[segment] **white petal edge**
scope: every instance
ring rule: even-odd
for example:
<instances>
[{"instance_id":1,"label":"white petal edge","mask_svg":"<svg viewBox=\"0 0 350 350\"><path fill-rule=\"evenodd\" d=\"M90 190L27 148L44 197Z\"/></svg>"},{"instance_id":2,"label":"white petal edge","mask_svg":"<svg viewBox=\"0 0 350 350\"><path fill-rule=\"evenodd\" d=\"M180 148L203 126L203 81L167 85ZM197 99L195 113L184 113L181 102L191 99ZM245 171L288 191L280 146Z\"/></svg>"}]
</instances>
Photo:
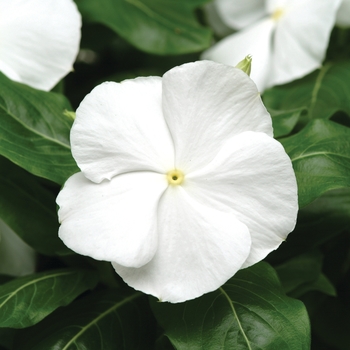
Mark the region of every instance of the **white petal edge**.
<instances>
[{"instance_id":1,"label":"white petal edge","mask_svg":"<svg viewBox=\"0 0 350 350\"><path fill-rule=\"evenodd\" d=\"M0 274L4 274L12 276L22 276L30 274L35 271L36 261L36 256L35 251L20 238L1 218L0 220Z\"/></svg>"},{"instance_id":2,"label":"white petal edge","mask_svg":"<svg viewBox=\"0 0 350 350\"><path fill-rule=\"evenodd\" d=\"M228 138L243 131L250 130L264 132L269 135L273 134L271 118L263 104L256 86L248 76L240 70L232 67L208 61L192 62L172 69L163 75L163 112L175 145L175 165L186 174L203 166L211 161Z\"/></svg>"},{"instance_id":3,"label":"white petal edge","mask_svg":"<svg viewBox=\"0 0 350 350\"><path fill-rule=\"evenodd\" d=\"M233 215L205 206L188 196L181 186L168 187L160 203L159 210L159 238L158 249L153 259L146 265L138 269L126 268L113 262L114 268L127 284L136 289L156 297L161 301L168 301L174 303L181 302L195 298L217 289L239 270L250 252L250 236L247 227L238 221Z\"/></svg>"},{"instance_id":4,"label":"white petal edge","mask_svg":"<svg viewBox=\"0 0 350 350\"><path fill-rule=\"evenodd\" d=\"M320 1L310 0L294 0L288 2L283 10L285 12L277 22L273 44L273 49L272 68L270 78L267 87L286 83L302 77L320 67L325 56L328 45L330 34L335 22L335 16L341 0L324 0ZM278 4L280 2L274 1Z\"/></svg>"},{"instance_id":5,"label":"white petal edge","mask_svg":"<svg viewBox=\"0 0 350 350\"><path fill-rule=\"evenodd\" d=\"M68 73L73 70L73 64L78 53L81 34L81 17L74 2L70 0L0 0L0 40L1 44L0 57L0 69L6 65L17 74L10 74L9 69L4 69L3 73L13 80L26 84L35 88L48 91L52 88Z\"/></svg>"},{"instance_id":6,"label":"white petal edge","mask_svg":"<svg viewBox=\"0 0 350 350\"><path fill-rule=\"evenodd\" d=\"M220 41L202 54L201 58L210 60L232 66L236 66L242 59L248 55L252 55L252 69L250 77L255 83L260 91L262 92L266 89L268 82L271 68L272 50L271 46L273 33L275 26L275 22L269 18L268 19L264 19L250 26L245 29L231 35Z\"/></svg>"},{"instance_id":7,"label":"white petal edge","mask_svg":"<svg viewBox=\"0 0 350 350\"><path fill-rule=\"evenodd\" d=\"M203 8L204 9L206 21L213 30L218 36L223 37L232 33L233 29L226 25L221 18L218 13L216 6L214 2L209 2L211 3L206 3Z\"/></svg>"},{"instance_id":8,"label":"white petal edge","mask_svg":"<svg viewBox=\"0 0 350 350\"><path fill-rule=\"evenodd\" d=\"M344 28L350 27L350 0L342 0L342 2L338 10L336 18L336 24L341 27L346 27Z\"/></svg>"},{"instance_id":9,"label":"white petal edge","mask_svg":"<svg viewBox=\"0 0 350 350\"><path fill-rule=\"evenodd\" d=\"M98 183L105 179L110 179L116 175L133 171L152 171L164 173L174 168L174 153L172 140L162 112L162 82L160 77L149 77L123 81L122 83L106 82L94 88L91 93L86 96L76 111L76 117L71 132L72 154L84 175L92 181Z\"/></svg>"},{"instance_id":10,"label":"white petal edge","mask_svg":"<svg viewBox=\"0 0 350 350\"><path fill-rule=\"evenodd\" d=\"M254 23L264 17L267 13L265 5L265 0L215 0L214 3L220 16L225 23L232 28L237 29L242 29Z\"/></svg>"},{"instance_id":11,"label":"white petal edge","mask_svg":"<svg viewBox=\"0 0 350 350\"><path fill-rule=\"evenodd\" d=\"M183 186L188 193L210 206L228 212L233 212L236 217L249 228L252 240L251 253L242 267L247 267L256 263L264 258L281 244L295 227L298 208L297 185L295 176L290 159L279 142L263 133L245 132L228 141L214 160L205 168L197 172L192 173L187 176Z\"/></svg>"},{"instance_id":12,"label":"white petal edge","mask_svg":"<svg viewBox=\"0 0 350 350\"><path fill-rule=\"evenodd\" d=\"M154 255L157 248L157 215L158 201L168 184L164 175L144 172L136 172L116 176L112 180L96 184L86 179L82 173L78 173L69 178L57 198L57 203L60 207L58 213L60 223L59 236L69 248L82 255L89 256L97 260L116 261L124 266L139 267L150 261Z\"/></svg>"}]
</instances>

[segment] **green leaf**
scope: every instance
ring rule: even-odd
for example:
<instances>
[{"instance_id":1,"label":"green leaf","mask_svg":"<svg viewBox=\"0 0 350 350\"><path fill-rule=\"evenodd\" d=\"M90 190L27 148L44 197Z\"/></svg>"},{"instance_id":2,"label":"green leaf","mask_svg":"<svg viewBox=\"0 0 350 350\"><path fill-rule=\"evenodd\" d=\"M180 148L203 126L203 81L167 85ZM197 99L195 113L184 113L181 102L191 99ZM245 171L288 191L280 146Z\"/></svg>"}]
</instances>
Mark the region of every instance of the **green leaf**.
<instances>
[{"instance_id":1,"label":"green leaf","mask_svg":"<svg viewBox=\"0 0 350 350\"><path fill-rule=\"evenodd\" d=\"M329 279L322 273L321 273L316 280L310 283L307 283L296 288L290 295L291 296L295 298L299 298L308 292L315 291L317 291L322 293L333 297L337 296L337 292L335 288Z\"/></svg>"},{"instance_id":2,"label":"green leaf","mask_svg":"<svg viewBox=\"0 0 350 350\"><path fill-rule=\"evenodd\" d=\"M69 136L72 120L64 115L65 110L71 110L69 103L62 95L37 90L10 80L0 73L0 116L1 120L0 127L0 154L33 174L53 181L60 184L64 183L68 177L79 170L71 154Z\"/></svg>"},{"instance_id":3,"label":"green leaf","mask_svg":"<svg viewBox=\"0 0 350 350\"><path fill-rule=\"evenodd\" d=\"M266 91L263 96L266 105L268 109L281 110L298 109L296 108L307 107L310 119L321 118L330 118L336 111L342 111L350 115L350 101L349 97L350 93L350 61L336 63L328 63L320 69L303 78L282 86L278 86Z\"/></svg>"},{"instance_id":4,"label":"green leaf","mask_svg":"<svg viewBox=\"0 0 350 350\"><path fill-rule=\"evenodd\" d=\"M291 132L297 123L300 117L306 110L305 108L298 108L298 109L278 111L274 110L269 110L270 115L271 114L273 126L274 133L274 137L279 137L287 135Z\"/></svg>"},{"instance_id":5,"label":"green leaf","mask_svg":"<svg viewBox=\"0 0 350 350\"><path fill-rule=\"evenodd\" d=\"M17 338L13 350L29 349L34 350L46 350L50 349L61 350L78 350L83 349L90 350L138 349L143 350L154 349L154 319L148 305L147 298L141 293L133 291L132 294L118 290L107 290L94 293L83 299L79 300L64 308L60 309L35 326L24 330L21 337Z\"/></svg>"},{"instance_id":6,"label":"green leaf","mask_svg":"<svg viewBox=\"0 0 350 350\"><path fill-rule=\"evenodd\" d=\"M97 282L97 276L93 271L69 269L59 270L49 271L15 279L7 283L0 285L0 327L21 328L32 326L40 321L60 306L67 305L83 292L94 287Z\"/></svg>"},{"instance_id":7,"label":"green leaf","mask_svg":"<svg viewBox=\"0 0 350 350\"><path fill-rule=\"evenodd\" d=\"M328 190L344 187L350 187L350 128L345 127L330 121L317 119L311 122L299 133L283 140L282 143L285 149L292 161L298 184L299 207L302 207L309 203Z\"/></svg>"},{"instance_id":8,"label":"green leaf","mask_svg":"<svg viewBox=\"0 0 350 350\"><path fill-rule=\"evenodd\" d=\"M151 305L160 324L165 330L165 334L169 337L176 349L207 350L232 349L242 350L246 349L253 350L274 350L278 349L293 350L309 349L310 337L310 331L307 313L304 306L300 301L289 298L284 293L274 270L266 263L262 262L251 267L240 271L224 285L216 291L203 296L194 300L178 304L160 303L152 299Z\"/></svg>"},{"instance_id":9,"label":"green leaf","mask_svg":"<svg viewBox=\"0 0 350 350\"><path fill-rule=\"evenodd\" d=\"M288 260L284 263L276 267L276 271L286 293L292 297L297 298L310 291L319 291L325 294L336 296L336 290L326 276L322 274L323 255L318 251L313 251L301 255Z\"/></svg>"},{"instance_id":10,"label":"green leaf","mask_svg":"<svg viewBox=\"0 0 350 350\"><path fill-rule=\"evenodd\" d=\"M10 228L28 244L40 253L48 255L63 254L68 254L70 251L58 237L58 230L59 226L56 212L55 195L38 183L38 178L15 165L5 158L0 157L0 217Z\"/></svg>"},{"instance_id":11,"label":"green leaf","mask_svg":"<svg viewBox=\"0 0 350 350\"><path fill-rule=\"evenodd\" d=\"M319 245L329 240L345 229L350 228L350 188L341 188L336 190L328 191L316 200L304 208L299 212L297 230L303 241L311 246Z\"/></svg>"},{"instance_id":12,"label":"green leaf","mask_svg":"<svg viewBox=\"0 0 350 350\"><path fill-rule=\"evenodd\" d=\"M194 13L195 8L209 1L206 0L105 0L76 0L80 11L87 20L104 24L113 30L136 47L149 53L162 54L181 54L200 51L206 48L210 45L211 37L211 31L207 28L202 27L195 18Z\"/></svg>"},{"instance_id":13,"label":"green leaf","mask_svg":"<svg viewBox=\"0 0 350 350\"><path fill-rule=\"evenodd\" d=\"M350 228L350 188L342 188L330 191L325 193L320 197L300 210L298 214L297 224L294 230L288 237L287 241L279 247L279 249L273 252L268 256L268 260L274 264L279 264L290 258L302 253L307 252L311 249L318 247L338 235L344 230Z\"/></svg>"}]
</instances>

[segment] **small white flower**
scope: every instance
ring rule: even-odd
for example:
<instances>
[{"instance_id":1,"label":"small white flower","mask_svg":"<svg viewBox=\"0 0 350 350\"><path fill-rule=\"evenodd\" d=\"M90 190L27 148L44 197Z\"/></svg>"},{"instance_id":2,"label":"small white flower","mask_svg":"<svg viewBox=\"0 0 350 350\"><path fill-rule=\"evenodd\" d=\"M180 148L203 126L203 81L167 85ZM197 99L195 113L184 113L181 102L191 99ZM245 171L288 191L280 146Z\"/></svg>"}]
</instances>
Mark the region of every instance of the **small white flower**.
<instances>
[{"instance_id":1,"label":"small white flower","mask_svg":"<svg viewBox=\"0 0 350 350\"><path fill-rule=\"evenodd\" d=\"M291 162L280 143L273 139L270 116L263 105L255 84L245 73L238 69L208 61L200 61L173 68L162 77L139 78L118 83L109 82L97 86L80 104L71 133L72 153L81 171L69 178L58 197L60 228L59 235L67 246L77 252L101 260L111 261L117 273L132 287L157 297L162 301L181 302L217 289L240 269L254 264L278 247L295 225L297 209L297 185Z\"/></svg>"},{"instance_id":2,"label":"small white flower","mask_svg":"<svg viewBox=\"0 0 350 350\"><path fill-rule=\"evenodd\" d=\"M217 9L223 20L227 25L240 30L230 35L203 53L202 58L234 66L246 55L251 54L253 58L252 72L251 77L256 83L261 92L271 86L286 83L301 77L320 67L325 56L330 34L335 22L337 10L342 0L223 0L216 0Z\"/></svg>"},{"instance_id":3,"label":"small white flower","mask_svg":"<svg viewBox=\"0 0 350 350\"><path fill-rule=\"evenodd\" d=\"M14 276L21 276L33 273L35 269L35 251L28 245L8 226L6 224L1 218L0 220L0 274L4 274Z\"/></svg>"},{"instance_id":4,"label":"small white flower","mask_svg":"<svg viewBox=\"0 0 350 350\"><path fill-rule=\"evenodd\" d=\"M73 0L0 0L0 71L14 81L20 82L41 90L50 90L68 73L72 70L73 63L78 53L80 39L81 17Z\"/></svg>"},{"instance_id":5,"label":"small white flower","mask_svg":"<svg viewBox=\"0 0 350 350\"><path fill-rule=\"evenodd\" d=\"M342 0L342 2L337 13L336 22L337 25L341 27L350 27L350 0Z\"/></svg>"}]
</instances>

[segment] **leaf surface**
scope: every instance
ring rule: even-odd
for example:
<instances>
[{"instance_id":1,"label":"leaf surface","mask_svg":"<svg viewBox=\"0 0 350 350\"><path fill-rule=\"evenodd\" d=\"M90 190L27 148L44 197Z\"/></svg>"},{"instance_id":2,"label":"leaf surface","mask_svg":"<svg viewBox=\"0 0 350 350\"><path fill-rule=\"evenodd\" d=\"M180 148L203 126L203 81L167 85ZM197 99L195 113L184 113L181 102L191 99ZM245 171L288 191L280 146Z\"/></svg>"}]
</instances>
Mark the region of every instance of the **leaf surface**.
<instances>
[{"instance_id":1,"label":"leaf surface","mask_svg":"<svg viewBox=\"0 0 350 350\"><path fill-rule=\"evenodd\" d=\"M282 289L275 271L266 263L262 262L249 268L240 271L224 285L216 291L190 301L178 304L160 303L152 299L151 305L160 324L176 349L207 350L235 349L240 350L273 350L277 349L294 350L309 349L310 333L309 323L306 309L300 301L287 297Z\"/></svg>"},{"instance_id":2,"label":"leaf surface","mask_svg":"<svg viewBox=\"0 0 350 350\"><path fill-rule=\"evenodd\" d=\"M325 193L321 196L300 210L298 214L297 224L293 232L289 235L286 243L281 245L278 249L269 255L268 260L275 264L279 264L283 262L287 259L306 252L317 247L334 238L343 231L350 228L350 188L339 188Z\"/></svg>"},{"instance_id":3,"label":"leaf surface","mask_svg":"<svg viewBox=\"0 0 350 350\"><path fill-rule=\"evenodd\" d=\"M309 203L328 190L344 187L350 187L350 128L345 127L331 121L316 119L308 124L304 129L297 134L282 140L282 144L292 161L298 184L298 190L299 206L302 207Z\"/></svg>"},{"instance_id":4,"label":"leaf surface","mask_svg":"<svg viewBox=\"0 0 350 350\"><path fill-rule=\"evenodd\" d=\"M266 91L263 96L266 105L268 109L283 110L305 107L308 109L308 114L310 119L314 119L319 118L323 119L330 118L336 111L342 111L350 115L350 101L349 97L350 93L350 61L335 63L328 63L320 69L303 78L282 86L278 86Z\"/></svg>"},{"instance_id":5,"label":"leaf surface","mask_svg":"<svg viewBox=\"0 0 350 350\"><path fill-rule=\"evenodd\" d=\"M59 227L56 210L55 197L51 192L39 183L37 178L14 164L5 158L0 156L0 217L14 232L37 251L45 255L66 254L71 252L58 237L58 227Z\"/></svg>"},{"instance_id":6,"label":"leaf surface","mask_svg":"<svg viewBox=\"0 0 350 350\"><path fill-rule=\"evenodd\" d=\"M32 350L46 350L50 349L61 350L94 350L135 349L144 350L153 349L154 339L154 320L148 305L147 298L141 293L133 291L125 293L118 290L104 290L92 294L65 307L60 309L35 326L25 330L22 339L17 339L13 350L21 350L26 346Z\"/></svg>"},{"instance_id":7,"label":"leaf surface","mask_svg":"<svg viewBox=\"0 0 350 350\"><path fill-rule=\"evenodd\" d=\"M288 260L282 264L276 267L276 271L286 293L291 297L298 298L307 292L312 291L318 291L332 296L336 296L336 291L334 287L328 279L322 272L323 256L319 251L315 250L298 256Z\"/></svg>"},{"instance_id":8,"label":"leaf surface","mask_svg":"<svg viewBox=\"0 0 350 350\"><path fill-rule=\"evenodd\" d=\"M0 120L0 154L11 160L11 161L35 175L51 180L62 185L68 177L79 170L71 154L69 136L72 120L64 115L64 111L71 108L69 103L64 96L58 94L36 90L25 85L11 81L0 72Z\"/></svg>"},{"instance_id":9,"label":"leaf surface","mask_svg":"<svg viewBox=\"0 0 350 350\"><path fill-rule=\"evenodd\" d=\"M274 133L274 137L279 137L287 135L293 130L299 119L301 115L305 112L305 108L298 108L291 110L269 110L270 115L271 114Z\"/></svg>"},{"instance_id":10,"label":"leaf surface","mask_svg":"<svg viewBox=\"0 0 350 350\"><path fill-rule=\"evenodd\" d=\"M69 269L57 270L34 274L28 276L15 279L7 283L0 285L0 327L21 328L32 326L40 321L60 306L67 305L83 292L94 287L97 282L97 277L94 271Z\"/></svg>"},{"instance_id":11,"label":"leaf surface","mask_svg":"<svg viewBox=\"0 0 350 350\"><path fill-rule=\"evenodd\" d=\"M107 0L78 0L77 3L80 11L87 20L104 24L113 30L136 47L149 53L162 54L180 54L200 51L206 48L210 45L211 35L211 30L200 25L195 17L194 12L195 8L207 2L207 0Z\"/></svg>"}]
</instances>

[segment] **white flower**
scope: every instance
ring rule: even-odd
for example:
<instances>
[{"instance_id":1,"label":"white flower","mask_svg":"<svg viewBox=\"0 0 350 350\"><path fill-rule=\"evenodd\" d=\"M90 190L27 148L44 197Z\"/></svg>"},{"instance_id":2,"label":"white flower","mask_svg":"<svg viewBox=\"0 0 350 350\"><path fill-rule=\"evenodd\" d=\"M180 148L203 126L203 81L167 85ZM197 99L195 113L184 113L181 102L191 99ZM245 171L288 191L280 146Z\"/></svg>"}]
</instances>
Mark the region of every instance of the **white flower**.
<instances>
[{"instance_id":1,"label":"white flower","mask_svg":"<svg viewBox=\"0 0 350 350\"><path fill-rule=\"evenodd\" d=\"M173 68L162 77L139 78L118 83L108 82L98 86L85 98L77 110L76 117L71 133L72 153L81 171L69 178L58 197L60 228L59 235L67 246L77 252L101 260L111 261L117 273L133 288L155 296L163 301L180 302L200 296L221 286L240 269L254 264L278 247L295 225L297 209L297 186L291 162L280 143L272 138L271 118L263 105L256 86L248 76L239 69L207 61L200 61Z\"/></svg>"},{"instance_id":2,"label":"white flower","mask_svg":"<svg viewBox=\"0 0 350 350\"><path fill-rule=\"evenodd\" d=\"M6 224L1 218L0 221L0 274L5 274L13 276L21 276L29 274L34 272L35 268L35 251L29 246L9 227Z\"/></svg>"},{"instance_id":3,"label":"white flower","mask_svg":"<svg viewBox=\"0 0 350 350\"><path fill-rule=\"evenodd\" d=\"M337 10L342 0L220 0L216 0L217 9L223 20L227 25L241 30L230 35L203 53L202 58L234 66L246 55L251 54L253 58L252 72L251 77L256 83L261 91L274 85L286 83L301 77L320 67L325 55L331 31L334 26Z\"/></svg>"},{"instance_id":4,"label":"white flower","mask_svg":"<svg viewBox=\"0 0 350 350\"><path fill-rule=\"evenodd\" d=\"M350 0L342 0L342 2L337 13L336 22L337 25L341 27L350 27Z\"/></svg>"},{"instance_id":5,"label":"white flower","mask_svg":"<svg viewBox=\"0 0 350 350\"><path fill-rule=\"evenodd\" d=\"M68 73L72 70L72 66L78 52L80 40L81 17L73 0L0 0L0 71L14 81L20 82L42 90L50 90Z\"/></svg>"}]
</instances>

